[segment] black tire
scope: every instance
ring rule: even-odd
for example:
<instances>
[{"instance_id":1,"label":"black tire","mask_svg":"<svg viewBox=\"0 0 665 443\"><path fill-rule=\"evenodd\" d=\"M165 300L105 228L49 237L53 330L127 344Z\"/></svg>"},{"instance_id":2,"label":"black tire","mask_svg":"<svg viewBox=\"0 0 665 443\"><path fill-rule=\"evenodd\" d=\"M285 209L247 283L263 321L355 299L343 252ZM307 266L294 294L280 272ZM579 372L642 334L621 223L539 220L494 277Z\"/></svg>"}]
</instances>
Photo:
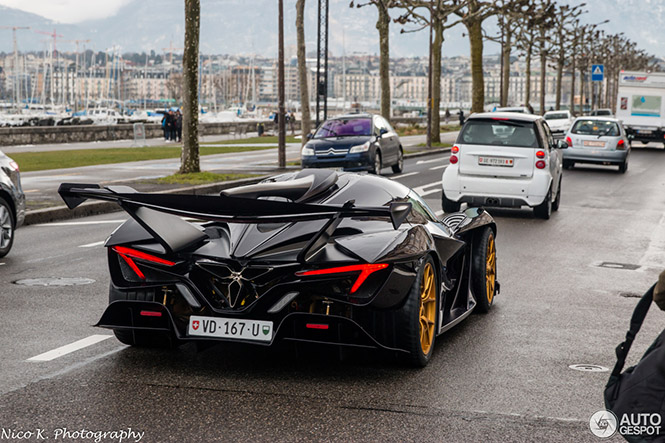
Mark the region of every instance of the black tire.
<instances>
[{"instance_id":1,"label":"black tire","mask_svg":"<svg viewBox=\"0 0 665 443\"><path fill-rule=\"evenodd\" d=\"M445 213L448 213L459 212L461 203L450 200L445 196L445 192L442 192L442 208Z\"/></svg>"},{"instance_id":2,"label":"black tire","mask_svg":"<svg viewBox=\"0 0 665 443\"><path fill-rule=\"evenodd\" d=\"M561 197L562 183L562 179L560 176L558 187L557 195L552 205L552 211L558 211L560 204Z\"/></svg>"},{"instance_id":3,"label":"black tire","mask_svg":"<svg viewBox=\"0 0 665 443\"><path fill-rule=\"evenodd\" d=\"M550 187L544 200L540 205L534 207L534 213L536 217L546 220L550 219L551 214L552 210L552 190L550 185Z\"/></svg>"},{"instance_id":4,"label":"black tire","mask_svg":"<svg viewBox=\"0 0 665 443\"><path fill-rule=\"evenodd\" d=\"M15 216L11 207L6 200L0 197L0 257L6 256L10 251L13 245L15 230Z\"/></svg>"},{"instance_id":5,"label":"black tire","mask_svg":"<svg viewBox=\"0 0 665 443\"><path fill-rule=\"evenodd\" d=\"M400 147L398 151L398 160L396 164L392 165L392 169L393 173L401 173L403 170L403 165L404 161L403 152L402 148Z\"/></svg>"},{"instance_id":6,"label":"black tire","mask_svg":"<svg viewBox=\"0 0 665 443\"><path fill-rule=\"evenodd\" d=\"M496 293L496 249L494 233L490 227L485 227L482 231L478 233L473 244L472 269L471 275L473 292L476 299L476 303L475 311L481 313L487 313L492 307Z\"/></svg>"},{"instance_id":7,"label":"black tire","mask_svg":"<svg viewBox=\"0 0 665 443\"><path fill-rule=\"evenodd\" d=\"M122 329L113 329L114 334L119 341L124 344L138 347L170 349L178 346L178 342L172 334L160 332L128 330ZM109 303L122 300L155 301L155 290L138 291L129 293L115 289L111 283L109 290Z\"/></svg>"},{"instance_id":8,"label":"black tire","mask_svg":"<svg viewBox=\"0 0 665 443\"><path fill-rule=\"evenodd\" d=\"M623 174L627 171L628 167L628 159L627 159L619 165L619 172Z\"/></svg>"},{"instance_id":9,"label":"black tire","mask_svg":"<svg viewBox=\"0 0 665 443\"><path fill-rule=\"evenodd\" d=\"M372 167L370 171L371 173L379 176L382 168L382 161L381 154L379 150L375 151L374 161Z\"/></svg>"},{"instance_id":10,"label":"black tire","mask_svg":"<svg viewBox=\"0 0 665 443\"><path fill-rule=\"evenodd\" d=\"M428 255L420 264L416 278L410 290L404 305L397 313L398 332L401 337L401 348L408 350L409 354L405 357L410 364L417 367L425 367L430 360L433 352L438 324L438 304L439 300L437 274L434 262Z\"/></svg>"}]
</instances>

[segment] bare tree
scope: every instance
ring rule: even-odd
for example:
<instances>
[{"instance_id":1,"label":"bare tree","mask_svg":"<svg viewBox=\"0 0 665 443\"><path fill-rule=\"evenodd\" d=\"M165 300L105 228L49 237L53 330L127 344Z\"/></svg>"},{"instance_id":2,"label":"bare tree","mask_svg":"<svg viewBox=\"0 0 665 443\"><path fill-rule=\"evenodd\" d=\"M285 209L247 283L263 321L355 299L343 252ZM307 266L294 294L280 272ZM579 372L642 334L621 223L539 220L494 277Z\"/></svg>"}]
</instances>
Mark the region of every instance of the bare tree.
<instances>
[{"instance_id":1,"label":"bare tree","mask_svg":"<svg viewBox=\"0 0 665 443\"><path fill-rule=\"evenodd\" d=\"M364 3L357 2L353 0L350 3L350 7L355 7L359 8L370 5L374 5L378 11L378 19L376 25L379 35L380 56L379 69L381 92L381 115L389 121L391 117L390 74L389 65L390 58L389 43L389 27L391 19L389 13L390 8L397 6L397 0L368 0Z\"/></svg>"},{"instance_id":2,"label":"bare tree","mask_svg":"<svg viewBox=\"0 0 665 443\"><path fill-rule=\"evenodd\" d=\"M183 74L178 72L170 72L168 78L165 83L165 86L168 92L170 98L174 99L177 104L182 102L183 92Z\"/></svg>"},{"instance_id":3,"label":"bare tree","mask_svg":"<svg viewBox=\"0 0 665 443\"><path fill-rule=\"evenodd\" d=\"M179 173L200 172L198 130L198 69L199 47L200 17L200 0L185 0L185 35L183 61L183 144L181 156L181 165Z\"/></svg>"},{"instance_id":4,"label":"bare tree","mask_svg":"<svg viewBox=\"0 0 665 443\"><path fill-rule=\"evenodd\" d=\"M553 51L555 55L556 71L555 109L559 111L561 104L562 86L563 68L570 52L577 50L570 45L571 27L580 15L585 12L581 9L584 4L582 4L572 7L568 5L559 5L554 15L553 44Z\"/></svg>"},{"instance_id":5,"label":"bare tree","mask_svg":"<svg viewBox=\"0 0 665 443\"><path fill-rule=\"evenodd\" d=\"M310 113L309 106L309 96L307 76L306 55L306 50L304 30L304 14L305 0L297 0L296 7L297 50L298 72L300 91L301 113L301 125L302 135L301 144L304 145L307 141L306 134L310 133L311 127Z\"/></svg>"}]
</instances>

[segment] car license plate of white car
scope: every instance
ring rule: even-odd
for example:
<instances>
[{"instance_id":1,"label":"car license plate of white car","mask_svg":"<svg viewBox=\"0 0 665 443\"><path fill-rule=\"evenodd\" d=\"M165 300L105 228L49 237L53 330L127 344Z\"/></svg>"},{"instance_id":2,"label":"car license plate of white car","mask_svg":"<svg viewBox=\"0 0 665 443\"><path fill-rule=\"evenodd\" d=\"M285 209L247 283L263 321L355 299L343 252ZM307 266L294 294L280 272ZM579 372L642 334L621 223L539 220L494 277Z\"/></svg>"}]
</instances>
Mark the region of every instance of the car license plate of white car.
<instances>
[{"instance_id":1,"label":"car license plate of white car","mask_svg":"<svg viewBox=\"0 0 665 443\"><path fill-rule=\"evenodd\" d=\"M597 141L589 140L585 140L583 143L584 146L595 147L603 147L605 146L605 142L603 141Z\"/></svg>"},{"instance_id":2,"label":"car license plate of white car","mask_svg":"<svg viewBox=\"0 0 665 443\"><path fill-rule=\"evenodd\" d=\"M514 163L514 159L512 158L497 157L479 156L478 159L478 165L492 166L513 167Z\"/></svg>"},{"instance_id":3,"label":"car license plate of white car","mask_svg":"<svg viewBox=\"0 0 665 443\"><path fill-rule=\"evenodd\" d=\"M637 133L640 134L651 134L654 132L651 130L637 130Z\"/></svg>"},{"instance_id":4,"label":"car license plate of white car","mask_svg":"<svg viewBox=\"0 0 665 443\"><path fill-rule=\"evenodd\" d=\"M269 321L253 320L233 318L212 317L198 316L190 316L188 328L188 335L193 336L258 341L268 342L272 340L273 330L273 322Z\"/></svg>"}]
</instances>

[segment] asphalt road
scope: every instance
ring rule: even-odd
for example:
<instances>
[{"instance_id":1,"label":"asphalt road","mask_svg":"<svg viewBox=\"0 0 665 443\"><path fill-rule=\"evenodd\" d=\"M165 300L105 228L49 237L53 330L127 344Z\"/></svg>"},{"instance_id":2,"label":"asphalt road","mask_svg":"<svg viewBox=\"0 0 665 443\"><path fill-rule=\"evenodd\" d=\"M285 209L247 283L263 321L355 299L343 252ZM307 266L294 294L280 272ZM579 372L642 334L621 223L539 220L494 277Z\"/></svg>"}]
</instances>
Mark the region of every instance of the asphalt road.
<instances>
[{"instance_id":1,"label":"asphalt road","mask_svg":"<svg viewBox=\"0 0 665 443\"><path fill-rule=\"evenodd\" d=\"M335 351L295 353L289 348L274 349L220 345L202 349L190 344L173 351L134 349L121 345L106 331L92 327L106 306L108 282L105 251L100 244L125 217L121 212L67 222L28 226L17 231L16 244L10 256L0 260L0 429L36 433L28 441L38 441L37 429L55 441L95 441L73 433L81 430L142 432L143 442L224 441L475 441L597 442L588 429L589 416L603 407L602 390L609 373L572 371L568 365L589 364L612 367L615 348L625 333L637 296L646 290L665 266L665 153L662 149L633 149L629 171L622 176L613 168L591 167L565 171L561 207L548 222L534 218L530 210L491 210L497 221L498 274L502 291L489 315L474 315L437 340L434 357L427 369L407 368L378 353L351 354L340 360ZM408 159L404 173L391 177L417 189L437 212L441 210L439 180L448 156ZM632 351L629 364L636 361L663 326L663 312L651 311ZM74 286L29 286L14 284L19 280L47 277L75 277L95 280L89 284ZM31 359L82 340L81 350ZM634 265L634 270L598 266L604 262ZM63 439L63 427L71 434Z\"/></svg>"}]
</instances>

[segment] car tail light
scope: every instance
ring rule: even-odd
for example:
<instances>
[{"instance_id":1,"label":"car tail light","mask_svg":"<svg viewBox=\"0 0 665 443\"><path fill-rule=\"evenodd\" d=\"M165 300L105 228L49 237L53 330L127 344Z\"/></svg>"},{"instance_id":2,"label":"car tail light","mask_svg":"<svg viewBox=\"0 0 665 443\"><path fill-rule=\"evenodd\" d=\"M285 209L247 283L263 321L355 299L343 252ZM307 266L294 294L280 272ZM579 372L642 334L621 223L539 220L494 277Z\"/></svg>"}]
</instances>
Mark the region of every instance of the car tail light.
<instances>
[{"instance_id":1,"label":"car tail light","mask_svg":"<svg viewBox=\"0 0 665 443\"><path fill-rule=\"evenodd\" d=\"M388 267L388 264L364 264L360 265L354 265L307 271L300 271L296 272L296 276L315 276L335 274L342 274L356 272L360 272L350 291L350 294L356 292L368 277L375 272Z\"/></svg>"},{"instance_id":2,"label":"car tail light","mask_svg":"<svg viewBox=\"0 0 665 443\"><path fill-rule=\"evenodd\" d=\"M152 317L161 317L162 315L162 313L158 311L149 311L144 310L140 311L140 313L141 316Z\"/></svg>"},{"instance_id":3,"label":"car tail light","mask_svg":"<svg viewBox=\"0 0 665 443\"><path fill-rule=\"evenodd\" d=\"M625 143L623 139L620 139L617 144L617 145L616 149L620 150L624 150L626 148Z\"/></svg>"},{"instance_id":4,"label":"car tail light","mask_svg":"<svg viewBox=\"0 0 665 443\"><path fill-rule=\"evenodd\" d=\"M133 259L134 258L150 262L168 266L174 266L175 262L163 259L159 257L126 247L118 246L113 246L112 250L125 260L125 261L141 280L145 280L145 276L135 263Z\"/></svg>"},{"instance_id":5,"label":"car tail light","mask_svg":"<svg viewBox=\"0 0 665 443\"><path fill-rule=\"evenodd\" d=\"M542 160L540 160L536 162L535 166L539 169L544 169L546 166L546 162Z\"/></svg>"},{"instance_id":6,"label":"car tail light","mask_svg":"<svg viewBox=\"0 0 665 443\"><path fill-rule=\"evenodd\" d=\"M459 160L457 156L453 155L451 155L449 160L450 162L450 164L454 164L458 163Z\"/></svg>"},{"instance_id":7,"label":"car tail light","mask_svg":"<svg viewBox=\"0 0 665 443\"><path fill-rule=\"evenodd\" d=\"M307 323L306 326L306 328L311 329L323 330L327 330L329 329L329 325L327 324L321 324Z\"/></svg>"},{"instance_id":8,"label":"car tail light","mask_svg":"<svg viewBox=\"0 0 665 443\"><path fill-rule=\"evenodd\" d=\"M567 136L565 140L568 145L568 147L573 147L573 143L571 137Z\"/></svg>"},{"instance_id":9,"label":"car tail light","mask_svg":"<svg viewBox=\"0 0 665 443\"><path fill-rule=\"evenodd\" d=\"M544 151L537 151L536 153L536 157L540 159L541 159L545 158L545 154L546 155Z\"/></svg>"},{"instance_id":10,"label":"car tail light","mask_svg":"<svg viewBox=\"0 0 665 443\"><path fill-rule=\"evenodd\" d=\"M14 161L13 160L9 162L9 166L17 172L19 172L19 168L18 164Z\"/></svg>"},{"instance_id":11,"label":"car tail light","mask_svg":"<svg viewBox=\"0 0 665 443\"><path fill-rule=\"evenodd\" d=\"M459 147L455 145L455 146L452 147L451 152L453 154L457 154L459 151Z\"/></svg>"}]
</instances>

